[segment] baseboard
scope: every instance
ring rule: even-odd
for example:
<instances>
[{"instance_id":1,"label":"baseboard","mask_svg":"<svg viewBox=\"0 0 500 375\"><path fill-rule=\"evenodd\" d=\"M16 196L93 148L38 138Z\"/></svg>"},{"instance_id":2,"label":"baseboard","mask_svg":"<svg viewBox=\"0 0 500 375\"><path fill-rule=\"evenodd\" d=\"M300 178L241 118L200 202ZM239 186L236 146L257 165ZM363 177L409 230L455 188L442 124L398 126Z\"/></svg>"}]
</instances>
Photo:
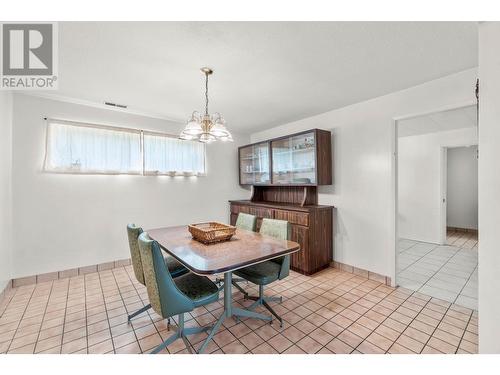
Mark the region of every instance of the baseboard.
<instances>
[{"instance_id":1,"label":"baseboard","mask_svg":"<svg viewBox=\"0 0 500 375\"><path fill-rule=\"evenodd\" d=\"M391 287L391 278L387 276L382 275L366 270L342 263L340 262L334 261L331 263L331 267L338 269L342 271L354 274L358 276L363 277L367 279L377 281Z\"/></svg>"},{"instance_id":2,"label":"baseboard","mask_svg":"<svg viewBox=\"0 0 500 375\"><path fill-rule=\"evenodd\" d=\"M11 281L11 287L15 288L17 287L45 282L77 276L95 272L107 270L120 267L131 265L131 259L129 258L104 263L87 266L59 271L24 277L16 278Z\"/></svg>"},{"instance_id":3,"label":"baseboard","mask_svg":"<svg viewBox=\"0 0 500 375\"><path fill-rule=\"evenodd\" d=\"M466 233L478 234L478 229L467 228L451 227L447 227L447 231L453 232Z\"/></svg>"},{"instance_id":4,"label":"baseboard","mask_svg":"<svg viewBox=\"0 0 500 375\"><path fill-rule=\"evenodd\" d=\"M10 299L11 295L10 291L12 290L12 280L9 280L7 284L0 293L0 316L4 309L4 308L7 304Z\"/></svg>"}]
</instances>

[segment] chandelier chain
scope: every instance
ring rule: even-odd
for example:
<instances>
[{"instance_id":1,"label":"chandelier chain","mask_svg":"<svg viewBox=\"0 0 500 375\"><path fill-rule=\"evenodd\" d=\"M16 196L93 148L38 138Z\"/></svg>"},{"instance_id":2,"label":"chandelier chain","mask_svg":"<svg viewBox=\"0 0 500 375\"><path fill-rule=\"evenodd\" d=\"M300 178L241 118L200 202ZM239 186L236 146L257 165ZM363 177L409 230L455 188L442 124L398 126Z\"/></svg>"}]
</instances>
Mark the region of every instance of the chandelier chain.
<instances>
[{"instance_id":1,"label":"chandelier chain","mask_svg":"<svg viewBox=\"0 0 500 375\"><path fill-rule=\"evenodd\" d=\"M206 107L205 114L208 115L208 106L209 102L208 93L208 75L209 74L205 73L206 80L205 84L206 92L205 90L206 102Z\"/></svg>"}]
</instances>

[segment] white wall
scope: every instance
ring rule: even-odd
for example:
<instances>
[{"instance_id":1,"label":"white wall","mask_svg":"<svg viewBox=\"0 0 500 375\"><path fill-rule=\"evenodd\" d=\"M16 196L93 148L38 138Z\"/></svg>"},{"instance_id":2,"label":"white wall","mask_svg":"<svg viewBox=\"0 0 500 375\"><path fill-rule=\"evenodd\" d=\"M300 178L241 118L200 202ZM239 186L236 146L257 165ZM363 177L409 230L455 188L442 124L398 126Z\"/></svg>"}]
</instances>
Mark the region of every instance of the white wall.
<instances>
[{"instance_id":1,"label":"white wall","mask_svg":"<svg viewBox=\"0 0 500 375\"><path fill-rule=\"evenodd\" d=\"M420 241L435 243L443 243L444 221L442 206L442 199L446 193L442 184L442 178L446 172L442 161L443 147L453 147L465 145L477 144L477 131L476 127L398 138L398 231L399 237Z\"/></svg>"},{"instance_id":2,"label":"white wall","mask_svg":"<svg viewBox=\"0 0 500 375\"><path fill-rule=\"evenodd\" d=\"M479 67L480 91L479 144L479 278L479 353L500 353L500 326L499 322L500 312L500 278L499 274L500 266L500 222L499 218L500 208L500 173L499 169L500 151L500 51L498 44L500 37L500 22L485 22L479 24Z\"/></svg>"},{"instance_id":3,"label":"white wall","mask_svg":"<svg viewBox=\"0 0 500 375\"><path fill-rule=\"evenodd\" d=\"M12 94L5 92L0 92L0 130L1 134L0 139L0 292L2 292L8 282L12 278L11 253L11 234L12 214L11 175L12 149L11 145L12 139Z\"/></svg>"},{"instance_id":4,"label":"white wall","mask_svg":"<svg viewBox=\"0 0 500 375\"><path fill-rule=\"evenodd\" d=\"M474 104L473 88L477 71L473 69L436 80L405 90L312 117L275 127L252 135L252 142L312 128L331 130L333 134L334 185L319 188L319 203L337 206L334 251L334 260L389 276L394 280L395 268L395 168L394 157L395 147L394 118L432 112L449 108Z\"/></svg>"},{"instance_id":5,"label":"white wall","mask_svg":"<svg viewBox=\"0 0 500 375\"><path fill-rule=\"evenodd\" d=\"M52 174L42 172L44 154L46 121L42 117L48 117L178 133L182 124L98 108L22 95L14 95L13 146L13 198L14 278L101 263L129 257L126 229L127 223L135 223L146 228L185 224L207 220L229 221L228 200L249 197L249 192L239 187L237 172L237 147L239 143L249 143L249 137L234 134L236 142L212 144L207 147L207 177L184 177L81 175Z\"/></svg>"},{"instance_id":6,"label":"white wall","mask_svg":"<svg viewBox=\"0 0 500 375\"><path fill-rule=\"evenodd\" d=\"M477 145L470 147L465 147L449 148L447 154L447 226L450 227L472 229L478 229L478 170Z\"/></svg>"}]
</instances>

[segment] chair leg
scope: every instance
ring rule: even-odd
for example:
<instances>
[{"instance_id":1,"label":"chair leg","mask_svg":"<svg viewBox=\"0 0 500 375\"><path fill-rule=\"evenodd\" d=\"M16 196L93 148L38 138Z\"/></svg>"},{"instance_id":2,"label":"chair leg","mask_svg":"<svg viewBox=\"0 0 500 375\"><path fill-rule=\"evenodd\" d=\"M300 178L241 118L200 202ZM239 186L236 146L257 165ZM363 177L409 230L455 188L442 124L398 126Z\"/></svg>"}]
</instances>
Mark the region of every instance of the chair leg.
<instances>
[{"instance_id":1,"label":"chair leg","mask_svg":"<svg viewBox=\"0 0 500 375\"><path fill-rule=\"evenodd\" d=\"M197 327L193 327L185 328L185 318L183 313L178 316L178 322L177 326L171 326L174 333L152 351L151 354L155 354L166 348L176 340L178 339L182 339L189 353L193 353L193 349L187 338L188 335L196 334L210 330L213 326Z\"/></svg>"},{"instance_id":2,"label":"chair leg","mask_svg":"<svg viewBox=\"0 0 500 375\"><path fill-rule=\"evenodd\" d=\"M269 312L277 318L280 322L280 326L282 329L283 325L283 321L282 319L266 301L267 300L263 300L263 306L266 307Z\"/></svg>"},{"instance_id":3,"label":"chair leg","mask_svg":"<svg viewBox=\"0 0 500 375\"><path fill-rule=\"evenodd\" d=\"M259 296L249 296L248 299L256 301L246 309L252 310L261 305L265 307L268 311L278 319L280 323L280 327L283 327L283 320L274 310L269 304L268 302L277 302L282 303L282 297L266 297L264 294L264 286L259 284Z\"/></svg>"},{"instance_id":4,"label":"chair leg","mask_svg":"<svg viewBox=\"0 0 500 375\"><path fill-rule=\"evenodd\" d=\"M150 309L151 308L151 304L149 304L145 306L138 310L132 314L128 316L128 322L130 322L132 318L133 318L138 315Z\"/></svg>"}]
</instances>

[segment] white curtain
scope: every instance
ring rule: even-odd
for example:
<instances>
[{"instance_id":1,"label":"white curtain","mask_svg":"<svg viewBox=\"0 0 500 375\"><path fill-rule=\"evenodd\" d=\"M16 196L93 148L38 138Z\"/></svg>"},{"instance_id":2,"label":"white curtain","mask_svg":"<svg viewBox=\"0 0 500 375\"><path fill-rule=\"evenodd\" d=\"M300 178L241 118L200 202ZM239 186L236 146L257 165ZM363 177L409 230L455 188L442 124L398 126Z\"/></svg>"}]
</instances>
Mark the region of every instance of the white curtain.
<instances>
[{"instance_id":1,"label":"white curtain","mask_svg":"<svg viewBox=\"0 0 500 375\"><path fill-rule=\"evenodd\" d=\"M139 130L101 127L53 120L48 120L47 148L46 153L45 169L52 171L80 173L140 174L142 170L141 145L141 134Z\"/></svg>"},{"instance_id":2,"label":"white curtain","mask_svg":"<svg viewBox=\"0 0 500 375\"><path fill-rule=\"evenodd\" d=\"M183 140L159 134L149 133L144 132L144 174L151 174L182 175L205 175L205 145L199 142Z\"/></svg>"}]
</instances>

